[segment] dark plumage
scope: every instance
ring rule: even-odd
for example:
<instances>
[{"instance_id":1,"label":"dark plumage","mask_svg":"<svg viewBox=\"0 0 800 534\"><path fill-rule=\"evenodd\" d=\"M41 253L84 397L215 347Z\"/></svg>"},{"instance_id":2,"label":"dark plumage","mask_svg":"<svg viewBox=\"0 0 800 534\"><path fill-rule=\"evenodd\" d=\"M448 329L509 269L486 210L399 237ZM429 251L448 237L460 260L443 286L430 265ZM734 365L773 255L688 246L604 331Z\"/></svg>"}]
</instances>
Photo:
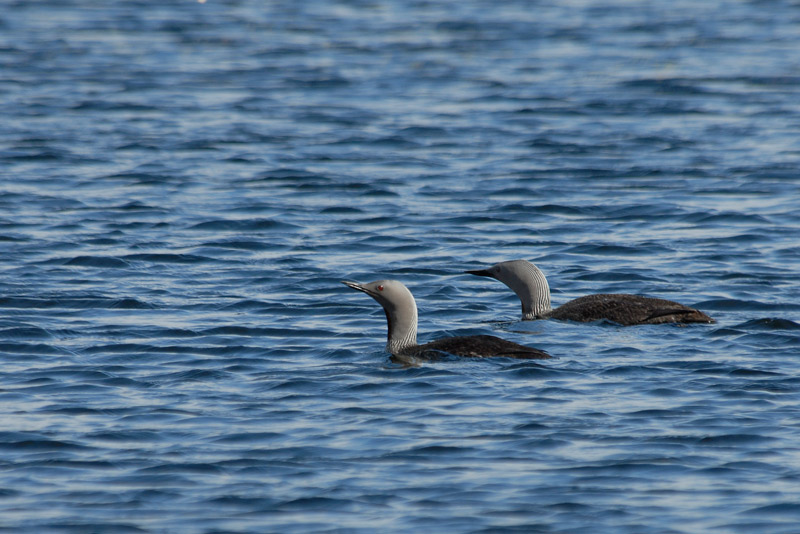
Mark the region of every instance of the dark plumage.
<instances>
[{"instance_id":1,"label":"dark plumage","mask_svg":"<svg viewBox=\"0 0 800 534\"><path fill-rule=\"evenodd\" d=\"M601 320L608 320L625 326L645 324L680 323L714 323L713 319L696 309L669 300L626 294L594 294L581 297L568 302L542 316L548 318L586 322Z\"/></svg>"},{"instance_id":2,"label":"dark plumage","mask_svg":"<svg viewBox=\"0 0 800 534\"><path fill-rule=\"evenodd\" d=\"M421 345L410 346L400 351L399 355L429 358L434 357L438 353L444 353L464 357L504 357L520 359L550 359L550 355L543 351L508 341L492 335L475 335L473 336L462 336L443 338Z\"/></svg>"}]
</instances>

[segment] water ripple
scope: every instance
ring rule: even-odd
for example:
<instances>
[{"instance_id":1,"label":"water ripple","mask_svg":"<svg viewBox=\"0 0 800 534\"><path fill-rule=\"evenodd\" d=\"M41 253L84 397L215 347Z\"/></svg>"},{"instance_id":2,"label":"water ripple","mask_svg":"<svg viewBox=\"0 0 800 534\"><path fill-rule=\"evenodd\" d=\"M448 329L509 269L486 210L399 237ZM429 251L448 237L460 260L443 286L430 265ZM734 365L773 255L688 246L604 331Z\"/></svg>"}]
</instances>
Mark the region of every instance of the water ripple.
<instances>
[{"instance_id":1,"label":"water ripple","mask_svg":"<svg viewBox=\"0 0 800 534\"><path fill-rule=\"evenodd\" d=\"M798 236L796 11L791 2L686 2L642 7L627 2L550 4L381 0L374 2L113 2L80 9L76 2L8 2L0 17L0 88L6 112L0 126L0 312L0 416L0 524L10 532L608 532L796 532L799 328ZM529 258L547 273L554 305L589 293L620 292L661 296L696 306L716 317L716 325L620 327L609 323L520 322L517 296L501 284L462 274L464 270L512 258ZM446 335L492 334L544 349L558 357L543 363L454 357L405 368L385 353L386 316L375 302L340 285L339 280L401 279L413 292L418 305L420 342Z\"/></svg>"}]
</instances>

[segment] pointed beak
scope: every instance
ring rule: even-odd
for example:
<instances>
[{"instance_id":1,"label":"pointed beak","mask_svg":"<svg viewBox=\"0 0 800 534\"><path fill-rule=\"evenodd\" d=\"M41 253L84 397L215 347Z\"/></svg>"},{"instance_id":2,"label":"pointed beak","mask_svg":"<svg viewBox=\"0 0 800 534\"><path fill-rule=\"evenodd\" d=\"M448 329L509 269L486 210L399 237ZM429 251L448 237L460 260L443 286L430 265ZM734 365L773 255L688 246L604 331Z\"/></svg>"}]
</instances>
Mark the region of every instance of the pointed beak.
<instances>
[{"instance_id":1,"label":"pointed beak","mask_svg":"<svg viewBox=\"0 0 800 534\"><path fill-rule=\"evenodd\" d=\"M340 282L354 290L355 290L370 294L367 288L356 282L348 281L342 281Z\"/></svg>"},{"instance_id":2,"label":"pointed beak","mask_svg":"<svg viewBox=\"0 0 800 534\"><path fill-rule=\"evenodd\" d=\"M488 270L484 269L482 270L471 270L465 271L465 274L470 274L480 276L489 277L494 278L494 277Z\"/></svg>"}]
</instances>

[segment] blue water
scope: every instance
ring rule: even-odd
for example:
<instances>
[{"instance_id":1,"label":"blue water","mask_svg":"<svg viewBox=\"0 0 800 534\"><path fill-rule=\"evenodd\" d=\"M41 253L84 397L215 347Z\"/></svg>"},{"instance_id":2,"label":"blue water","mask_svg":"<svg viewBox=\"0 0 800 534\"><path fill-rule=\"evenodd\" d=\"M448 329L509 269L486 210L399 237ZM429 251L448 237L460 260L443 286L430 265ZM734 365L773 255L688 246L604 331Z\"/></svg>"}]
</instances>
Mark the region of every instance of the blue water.
<instances>
[{"instance_id":1,"label":"blue water","mask_svg":"<svg viewBox=\"0 0 800 534\"><path fill-rule=\"evenodd\" d=\"M370 0L327 2L9 0L0 17L0 531L71 533L541 532L546 533L797 533L800 516L800 13L797 1L571 2ZM519 302L502 284L461 272L516 257L532 260L548 275L555 306L586 293L645 293L694 305L718 319L714 325L624 327L519 320ZM405 369L388 360L384 312L373 300L338 283L396 277L410 287L420 307L420 342L452 334L494 334L550 352L554 361L450 360Z\"/></svg>"}]
</instances>

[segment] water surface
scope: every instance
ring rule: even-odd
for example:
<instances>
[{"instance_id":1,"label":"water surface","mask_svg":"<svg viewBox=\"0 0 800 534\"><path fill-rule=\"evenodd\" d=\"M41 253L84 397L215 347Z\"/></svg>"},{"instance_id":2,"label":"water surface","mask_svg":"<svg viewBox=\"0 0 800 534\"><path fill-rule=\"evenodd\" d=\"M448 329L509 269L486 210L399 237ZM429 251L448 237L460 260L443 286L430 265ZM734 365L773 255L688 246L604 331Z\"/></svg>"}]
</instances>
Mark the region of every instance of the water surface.
<instances>
[{"instance_id":1,"label":"water surface","mask_svg":"<svg viewBox=\"0 0 800 534\"><path fill-rule=\"evenodd\" d=\"M111 3L9 1L0 14L0 418L0 530L11 532L528 532L583 533L796 532L800 516L800 277L798 7L797 2L673 2L664 6L625 2L430 2L403 0L268 3L123 0ZM658 296L697 306L717 319L716 325L625 327L519 320L519 302L503 285L462 272L515 257L532 260L548 275L555 305L588 293L623 292ZM554 361L454 360L403 369L385 354L385 318L378 304L338 283L396 277L412 289L420 310L420 342L454 334L494 334L549 351Z\"/></svg>"}]
</instances>

